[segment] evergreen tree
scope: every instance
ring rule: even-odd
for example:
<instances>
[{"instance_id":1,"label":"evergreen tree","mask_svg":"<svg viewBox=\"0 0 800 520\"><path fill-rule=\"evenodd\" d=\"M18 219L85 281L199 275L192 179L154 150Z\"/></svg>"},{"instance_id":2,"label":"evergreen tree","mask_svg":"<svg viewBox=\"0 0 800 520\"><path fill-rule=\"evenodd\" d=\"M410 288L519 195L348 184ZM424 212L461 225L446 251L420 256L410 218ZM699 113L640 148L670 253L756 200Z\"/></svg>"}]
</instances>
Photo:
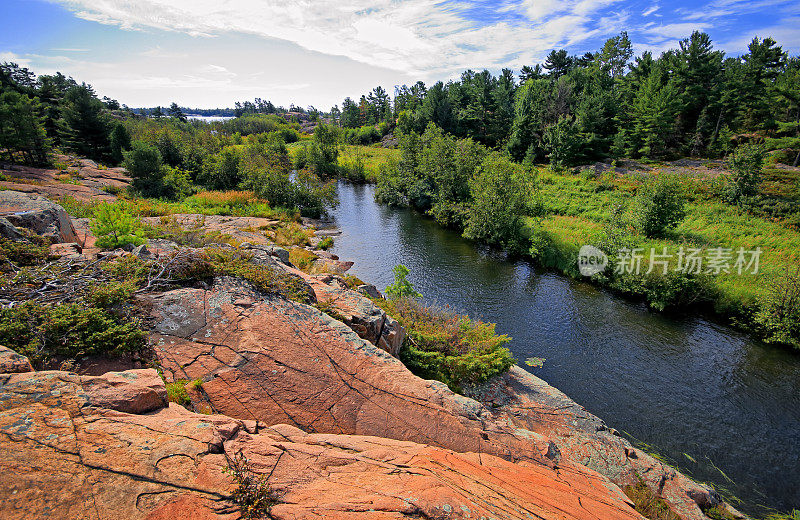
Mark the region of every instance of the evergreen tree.
<instances>
[{"instance_id":1,"label":"evergreen tree","mask_svg":"<svg viewBox=\"0 0 800 520\"><path fill-rule=\"evenodd\" d=\"M12 91L0 92L0 149L9 161L33 165L46 165L49 161L49 146L43 124L38 114L40 110L37 101L30 99L27 95Z\"/></svg>"},{"instance_id":2,"label":"evergreen tree","mask_svg":"<svg viewBox=\"0 0 800 520\"><path fill-rule=\"evenodd\" d=\"M170 118L172 117L182 122L186 122L187 118L186 116L176 102L172 102L167 112Z\"/></svg>"},{"instance_id":3,"label":"evergreen tree","mask_svg":"<svg viewBox=\"0 0 800 520\"><path fill-rule=\"evenodd\" d=\"M66 147L78 154L99 161L110 159L110 124L102 103L95 95L91 87L84 84L69 89L66 94L64 100L65 105L62 110L63 122L62 140Z\"/></svg>"},{"instance_id":4,"label":"evergreen tree","mask_svg":"<svg viewBox=\"0 0 800 520\"><path fill-rule=\"evenodd\" d=\"M115 164L121 163L124 158L123 153L131 148L131 137L128 131L122 123L116 123L110 135L110 142L111 156Z\"/></svg>"}]
</instances>

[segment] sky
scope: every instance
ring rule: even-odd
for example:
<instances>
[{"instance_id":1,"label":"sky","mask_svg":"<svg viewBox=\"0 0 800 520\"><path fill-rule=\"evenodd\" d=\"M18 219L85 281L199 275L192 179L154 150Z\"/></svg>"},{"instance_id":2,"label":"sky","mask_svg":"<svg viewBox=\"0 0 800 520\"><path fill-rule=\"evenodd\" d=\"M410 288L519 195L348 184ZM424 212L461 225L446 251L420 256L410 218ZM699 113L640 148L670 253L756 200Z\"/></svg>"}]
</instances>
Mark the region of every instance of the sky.
<instances>
[{"instance_id":1,"label":"sky","mask_svg":"<svg viewBox=\"0 0 800 520\"><path fill-rule=\"evenodd\" d=\"M791 54L800 52L800 3L796 0L567 0L369 0L0 0L0 61L14 61L40 74L60 72L93 85L100 96L108 96L132 107L167 105L174 101L185 107L231 107L236 102L260 97L288 107L290 103L327 110L346 96L357 97L379 84L392 94L396 85L454 79L465 69L499 71L542 62L551 49L567 48L573 55L598 50L605 40L626 29L638 54L648 49L657 55L698 29L709 33L716 47L731 55L743 54L752 36L772 37Z\"/></svg>"}]
</instances>

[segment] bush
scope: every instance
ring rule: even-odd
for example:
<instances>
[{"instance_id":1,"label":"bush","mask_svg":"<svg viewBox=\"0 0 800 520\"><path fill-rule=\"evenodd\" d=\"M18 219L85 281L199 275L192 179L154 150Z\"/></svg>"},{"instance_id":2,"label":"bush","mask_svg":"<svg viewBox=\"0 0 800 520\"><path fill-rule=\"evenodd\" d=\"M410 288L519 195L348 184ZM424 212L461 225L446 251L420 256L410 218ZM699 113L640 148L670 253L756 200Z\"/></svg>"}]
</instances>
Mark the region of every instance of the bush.
<instances>
[{"instance_id":1,"label":"bush","mask_svg":"<svg viewBox=\"0 0 800 520\"><path fill-rule=\"evenodd\" d=\"M334 243L334 239L331 237L324 237L317 245L318 248L323 250L327 250L333 247Z\"/></svg>"},{"instance_id":2,"label":"bush","mask_svg":"<svg viewBox=\"0 0 800 520\"><path fill-rule=\"evenodd\" d=\"M272 268L266 265L258 265L252 262L252 254L238 249L219 248L215 249L207 249L205 254L216 275L227 275L245 279L258 289L268 293L280 295L288 299L304 303L308 303L311 299L306 286L302 280L287 273Z\"/></svg>"},{"instance_id":3,"label":"bush","mask_svg":"<svg viewBox=\"0 0 800 520\"><path fill-rule=\"evenodd\" d=\"M506 371L516 363L511 353L505 346L510 340L509 336L496 334L495 325L472 320L468 317L453 313L445 309L425 307L416 300L409 298L401 298L376 302L407 329L408 335L406 343L400 353L400 358L412 372L426 379L434 379L445 383L455 391L461 391L464 384L480 384Z\"/></svg>"},{"instance_id":4,"label":"bush","mask_svg":"<svg viewBox=\"0 0 800 520\"><path fill-rule=\"evenodd\" d=\"M153 190L160 186L163 174L162 167L162 160L161 155L157 148L143 141L135 141L132 145L131 150L124 153L123 165L126 169L132 178L134 188L144 194L152 194Z\"/></svg>"},{"instance_id":5,"label":"bush","mask_svg":"<svg viewBox=\"0 0 800 520\"><path fill-rule=\"evenodd\" d=\"M394 299L403 298L420 298L423 296L414 289L413 285L406 279L410 271L406 266L400 264L393 267L394 279L394 283L389 285L386 289L386 292L389 297Z\"/></svg>"},{"instance_id":6,"label":"bush","mask_svg":"<svg viewBox=\"0 0 800 520\"><path fill-rule=\"evenodd\" d=\"M544 147L548 155L551 168L558 170L574 165L578 159L578 155L581 142L577 125L567 117L560 117L558 122L546 128L543 137Z\"/></svg>"},{"instance_id":7,"label":"bush","mask_svg":"<svg viewBox=\"0 0 800 520\"><path fill-rule=\"evenodd\" d=\"M769 295L761 304L754 316L754 322L761 331L765 342L790 345L800 350L800 267L793 273L789 272L783 277L773 283Z\"/></svg>"},{"instance_id":8,"label":"bush","mask_svg":"<svg viewBox=\"0 0 800 520\"><path fill-rule=\"evenodd\" d=\"M475 176L470 183L470 190L472 198L471 211L464 233L464 237L506 247L510 252L523 252L527 250L522 231L522 217L526 212L530 196L529 187L524 179L521 167L513 163L509 159L497 154L490 154L483 161Z\"/></svg>"},{"instance_id":9,"label":"bush","mask_svg":"<svg viewBox=\"0 0 800 520\"><path fill-rule=\"evenodd\" d=\"M17 267L26 266L40 265L46 262L50 257L50 249L47 243L36 240L37 237L31 237L31 240L13 240L4 238L0 238L0 272L9 268L13 269L10 263Z\"/></svg>"},{"instance_id":10,"label":"bush","mask_svg":"<svg viewBox=\"0 0 800 520\"><path fill-rule=\"evenodd\" d=\"M105 249L113 249L130 244L136 246L145 243L144 232L140 222L124 209L123 205L103 203L96 207L94 212L95 218L91 225L91 229L97 238L96 246Z\"/></svg>"},{"instance_id":11,"label":"bush","mask_svg":"<svg viewBox=\"0 0 800 520\"><path fill-rule=\"evenodd\" d=\"M730 155L726 161L731 172L727 178L726 197L732 203L739 204L747 198L757 194L762 172L764 157L763 147L750 143L738 146Z\"/></svg>"},{"instance_id":12,"label":"bush","mask_svg":"<svg viewBox=\"0 0 800 520\"><path fill-rule=\"evenodd\" d=\"M270 488L264 475L256 475L252 470L246 457L241 453L237 453L225 471L232 476L236 484L232 497L233 501L239 506L242 517L246 519L269 518L271 508L277 501L277 494Z\"/></svg>"},{"instance_id":13,"label":"bush","mask_svg":"<svg viewBox=\"0 0 800 520\"><path fill-rule=\"evenodd\" d=\"M661 236L668 229L673 228L685 218L685 197L680 185L674 176L658 175L647 178L639 188L631 209L631 219L634 226L647 237Z\"/></svg>"},{"instance_id":14,"label":"bush","mask_svg":"<svg viewBox=\"0 0 800 520\"><path fill-rule=\"evenodd\" d=\"M0 343L28 357L37 366L54 359L71 359L92 355L117 355L141 351L146 346L146 333L140 329L137 321L124 322L106 310L78 303L70 303L51 306L47 306L34 302L25 302L12 308L0 308Z\"/></svg>"}]
</instances>

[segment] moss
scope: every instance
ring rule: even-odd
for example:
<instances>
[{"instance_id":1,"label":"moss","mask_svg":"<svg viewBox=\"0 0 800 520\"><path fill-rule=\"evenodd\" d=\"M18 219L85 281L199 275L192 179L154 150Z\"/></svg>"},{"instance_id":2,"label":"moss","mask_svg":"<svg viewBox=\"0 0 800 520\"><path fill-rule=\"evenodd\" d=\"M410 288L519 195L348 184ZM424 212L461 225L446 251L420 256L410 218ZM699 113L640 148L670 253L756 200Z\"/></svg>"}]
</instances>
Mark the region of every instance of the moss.
<instances>
[{"instance_id":1,"label":"moss","mask_svg":"<svg viewBox=\"0 0 800 520\"><path fill-rule=\"evenodd\" d=\"M671 510L666 502L659 496L652 491L643 480L639 479L635 485L631 486L627 486L623 488L624 493L629 497L634 504L635 510L645 517L651 520L680 520L680 517Z\"/></svg>"}]
</instances>

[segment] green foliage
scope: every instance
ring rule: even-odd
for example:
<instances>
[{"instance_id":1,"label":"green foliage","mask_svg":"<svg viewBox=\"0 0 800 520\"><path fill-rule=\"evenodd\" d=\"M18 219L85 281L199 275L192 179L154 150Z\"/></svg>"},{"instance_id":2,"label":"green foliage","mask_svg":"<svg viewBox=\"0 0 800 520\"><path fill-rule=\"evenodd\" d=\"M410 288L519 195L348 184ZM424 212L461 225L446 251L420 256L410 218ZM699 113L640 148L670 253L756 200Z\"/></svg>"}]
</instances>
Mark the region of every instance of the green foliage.
<instances>
[{"instance_id":1,"label":"green foliage","mask_svg":"<svg viewBox=\"0 0 800 520\"><path fill-rule=\"evenodd\" d=\"M579 130L575 122L566 117L561 117L555 124L546 128L543 138L543 146L548 155L551 167L555 169L562 169L575 164L581 142L579 135Z\"/></svg>"},{"instance_id":2,"label":"green foliage","mask_svg":"<svg viewBox=\"0 0 800 520\"><path fill-rule=\"evenodd\" d=\"M265 476L256 474L252 471L249 461L242 453L237 453L225 469L226 473L232 476L236 487L231 498L239 507L242 517L246 519L252 519L269 518L272 506L278 502L277 494L270 487Z\"/></svg>"},{"instance_id":3,"label":"green foliage","mask_svg":"<svg viewBox=\"0 0 800 520\"><path fill-rule=\"evenodd\" d=\"M414 289L413 285L406 279L410 271L406 266L400 264L393 267L394 282L386 287L386 292L389 297L394 299L403 298L420 298L423 296Z\"/></svg>"},{"instance_id":4,"label":"green foliage","mask_svg":"<svg viewBox=\"0 0 800 520\"><path fill-rule=\"evenodd\" d=\"M46 165L49 161L50 146L47 139L43 121L39 114L41 107L37 100L32 100L26 95L11 91L7 92L0 91L0 157L4 156L8 161L39 166Z\"/></svg>"},{"instance_id":5,"label":"green foliage","mask_svg":"<svg viewBox=\"0 0 800 520\"><path fill-rule=\"evenodd\" d=\"M90 86L84 85L71 87L64 96L64 105L62 109L63 126L62 131L62 141L71 150L77 154L99 161L106 161L111 158L111 148L110 144L111 125L103 103L96 96Z\"/></svg>"},{"instance_id":6,"label":"green foliage","mask_svg":"<svg viewBox=\"0 0 800 520\"><path fill-rule=\"evenodd\" d=\"M280 295L288 299L305 303L310 302L310 297L303 282L285 272L276 270L266 265L258 265L252 262L252 253L235 248L217 248L204 251L208 261L217 275L228 275L242 278L253 284L256 288L265 292Z\"/></svg>"},{"instance_id":7,"label":"green foliage","mask_svg":"<svg viewBox=\"0 0 800 520\"><path fill-rule=\"evenodd\" d=\"M131 150L124 153L124 159L123 166L127 169L128 173L133 179L133 186L139 191L144 194L157 194L157 186L160 186L163 176L162 160L161 155L156 147L143 141L135 141L132 145Z\"/></svg>"},{"instance_id":8,"label":"green foliage","mask_svg":"<svg viewBox=\"0 0 800 520\"><path fill-rule=\"evenodd\" d=\"M686 199L678 180L674 177L666 175L649 176L639 188L631 206L632 222L636 228L647 237L661 236L668 229L675 228L685 216L685 207Z\"/></svg>"},{"instance_id":9,"label":"green foliage","mask_svg":"<svg viewBox=\"0 0 800 520\"><path fill-rule=\"evenodd\" d=\"M473 320L466 316L456 314L446 309L426 307L413 298L399 298L376 302L404 326L408 333L407 341L400 353L400 358L412 372L426 379L435 379L445 383L456 391L460 391L463 385L482 383L508 370L516 361L505 346L510 340L509 336L496 334L495 325Z\"/></svg>"},{"instance_id":10,"label":"green foliage","mask_svg":"<svg viewBox=\"0 0 800 520\"><path fill-rule=\"evenodd\" d=\"M97 238L96 246L106 249L113 249L130 244L136 246L145 243L144 232L140 222L134 216L127 212L122 205L103 203L95 208L94 220L91 225L92 230Z\"/></svg>"},{"instance_id":11,"label":"green foliage","mask_svg":"<svg viewBox=\"0 0 800 520\"><path fill-rule=\"evenodd\" d=\"M522 168L498 154L490 154L483 161L470 183L470 191L472 199L469 216L464 232L465 237L493 244L501 245L513 252L522 252L527 249L522 232L522 217L527 212L528 202L531 193Z\"/></svg>"},{"instance_id":12,"label":"green foliage","mask_svg":"<svg viewBox=\"0 0 800 520\"><path fill-rule=\"evenodd\" d=\"M0 271L8 270L10 263L17 267L40 265L46 262L50 257L50 253L49 244L44 241L35 239L39 237L30 237L30 239L13 240L4 238L0 238Z\"/></svg>"},{"instance_id":13,"label":"green foliage","mask_svg":"<svg viewBox=\"0 0 800 520\"><path fill-rule=\"evenodd\" d=\"M727 198L730 202L738 204L757 194L762 172L764 156L763 147L750 143L738 146L729 156L727 163L731 172L728 176L726 191Z\"/></svg>"},{"instance_id":14,"label":"green foliage","mask_svg":"<svg viewBox=\"0 0 800 520\"><path fill-rule=\"evenodd\" d=\"M125 322L106 310L79 303L69 303L51 306L47 306L34 302L25 302L10 308L0 308L0 343L30 358L33 363L38 366L53 359L72 359L85 356L98 355L117 355L137 352L143 349L146 343L146 333L140 329L137 321Z\"/></svg>"},{"instance_id":15,"label":"green foliage","mask_svg":"<svg viewBox=\"0 0 800 520\"><path fill-rule=\"evenodd\" d=\"M323 250L327 250L333 247L334 243L334 239L331 237L324 237L317 245L318 248Z\"/></svg>"},{"instance_id":16,"label":"green foliage","mask_svg":"<svg viewBox=\"0 0 800 520\"><path fill-rule=\"evenodd\" d=\"M111 158L115 164L120 164L124 159L124 152L131 149L131 138L130 134L126 128L122 123L116 123L110 135L110 140Z\"/></svg>"},{"instance_id":17,"label":"green foliage","mask_svg":"<svg viewBox=\"0 0 800 520\"><path fill-rule=\"evenodd\" d=\"M788 345L800 349L800 269L795 269L794 273L787 271L785 275L773 282L767 297L761 303L758 310L755 314L753 320L756 326L761 332L766 342Z\"/></svg>"},{"instance_id":18,"label":"green foliage","mask_svg":"<svg viewBox=\"0 0 800 520\"><path fill-rule=\"evenodd\" d=\"M323 179L337 176L338 170L338 162L340 138L339 132L337 128L326 124L319 124L314 131L312 141L304 143L296 158L295 165L298 169L309 168L318 176Z\"/></svg>"},{"instance_id":19,"label":"green foliage","mask_svg":"<svg viewBox=\"0 0 800 520\"><path fill-rule=\"evenodd\" d=\"M191 400L186 389L186 385L190 381L186 380L177 380L165 384L167 392L168 401L186 407L191 404Z\"/></svg>"}]
</instances>

